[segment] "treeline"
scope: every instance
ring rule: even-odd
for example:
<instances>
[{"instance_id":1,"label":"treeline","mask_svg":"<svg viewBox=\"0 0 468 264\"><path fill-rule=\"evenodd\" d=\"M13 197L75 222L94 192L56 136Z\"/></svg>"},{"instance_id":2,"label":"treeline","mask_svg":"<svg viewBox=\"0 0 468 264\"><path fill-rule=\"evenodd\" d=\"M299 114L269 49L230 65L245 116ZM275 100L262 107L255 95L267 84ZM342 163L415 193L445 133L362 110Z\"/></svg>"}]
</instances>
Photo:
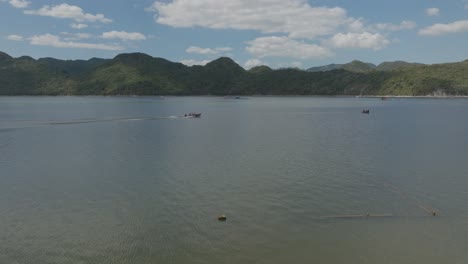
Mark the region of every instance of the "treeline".
<instances>
[{"instance_id":1,"label":"treeline","mask_svg":"<svg viewBox=\"0 0 468 264\"><path fill-rule=\"evenodd\" d=\"M430 65L412 64L401 62L387 62L377 66L356 61L346 64L320 67L308 70L292 69L283 69L273 70L266 66L259 66L247 71L230 59L223 57L213 61L204 66L188 66L140 53L121 54L112 59L64 60L49 58L34 59L26 56L15 58L0 52L0 95L429 95L468 95L468 61L454 63Z\"/></svg>"}]
</instances>

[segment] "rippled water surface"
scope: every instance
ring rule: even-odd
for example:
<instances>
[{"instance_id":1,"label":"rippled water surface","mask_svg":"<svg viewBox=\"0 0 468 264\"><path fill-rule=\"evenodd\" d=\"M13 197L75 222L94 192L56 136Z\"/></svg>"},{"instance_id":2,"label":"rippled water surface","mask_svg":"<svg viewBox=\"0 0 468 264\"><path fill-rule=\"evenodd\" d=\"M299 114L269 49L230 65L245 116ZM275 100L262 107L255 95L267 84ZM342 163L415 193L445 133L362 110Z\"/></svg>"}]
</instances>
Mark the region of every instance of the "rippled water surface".
<instances>
[{"instance_id":1,"label":"rippled water surface","mask_svg":"<svg viewBox=\"0 0 468 264\"><path fill-rule=\"evenodd\" d=\"M370 263L468 263L468 223L468 99L405 99L385 100L358 98L291 98L265 97L240 100L211 97L0 97L0 263ZM180 118L185 112L202 112L202 118ZM217 222L218 214L227 214L227 222ZM360 114L363 108L370 108L370 115Z\"/></svg>"}]
</instances>

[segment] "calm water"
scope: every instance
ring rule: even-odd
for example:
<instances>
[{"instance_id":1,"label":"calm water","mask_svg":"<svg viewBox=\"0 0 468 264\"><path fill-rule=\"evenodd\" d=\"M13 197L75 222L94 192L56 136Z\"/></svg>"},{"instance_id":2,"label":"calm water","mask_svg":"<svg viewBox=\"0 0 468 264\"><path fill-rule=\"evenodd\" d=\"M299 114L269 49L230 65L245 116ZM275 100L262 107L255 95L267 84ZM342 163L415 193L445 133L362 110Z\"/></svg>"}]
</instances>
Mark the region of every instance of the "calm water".
<instances>
[{"instance_id":1,"label":"calm water","mask_svg":"<svg viewBox=\"0 0 468 264\"><path fill-rule=\"evenodd\" d=\"M175 98L127 97L0 97L0 263L290 263L468 263L468 223L468 99L429 100L407 99L382 101L377 99L351 98L252 98L241 100L206 97ZM192 111L203 112L201 119L169 118ZM219 223L216 216L225 213L229 219ZM362 108L371 108L370 115L360 114ZM372 217L345 217L368 214ZM440 216L430 216L434 209Z\"/></svg>"}]
</instances>

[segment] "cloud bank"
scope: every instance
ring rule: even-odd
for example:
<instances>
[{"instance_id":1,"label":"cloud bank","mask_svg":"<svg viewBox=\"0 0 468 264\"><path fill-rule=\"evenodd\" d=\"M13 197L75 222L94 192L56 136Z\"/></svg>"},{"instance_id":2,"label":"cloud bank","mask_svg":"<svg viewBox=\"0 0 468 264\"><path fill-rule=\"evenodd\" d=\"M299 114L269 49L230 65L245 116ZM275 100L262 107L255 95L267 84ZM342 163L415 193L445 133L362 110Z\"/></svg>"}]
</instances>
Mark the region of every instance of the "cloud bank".
<instances>
[{"instance_id":1,"label":"cloud bank","mask_svg":"<svg viewBox=\"0 0 468 264\"><path fill-rule=\"evenodd\" d=\"M195 46L191 46L185 50L188 53L206 55L214 55L219 54L223 52L227 52L232 51L232 48L228 47L221 47L212 49L210 48L203 48Z\"/></svg>"},{"instance_id":2,"label":"cloud bank","mask_svg":"<svg viewBox=\"0 0 468 264\"><path fill-rule=\"evenodd\" d=\"M339 33L331 38L330 42L334 47L339 48L368 48L372 49L377 50L381 49L387 46L389 42L382 34L378 33L373 34L371 33L366 32L362 33Z\"/></svg>"},{"instance_id":3,"label":"cloud bank","mask_svg":"<svg viewBox=\"0 0 468 264\"><path fill-rule=\"evenodd\" d=\"M340 7L332 7L314 6L305 0L261 0L257 1L245 0L232 0L228 1L210 0L175 0L167 1L157 0L147 10L155 13L154 19L156 23L178 28L200 27L211 29L252 30L267 35L246 42L246 51L253 56L246 66L250 67L265 57L279 57L303 59L331 57L335 53L330 49L350 48L371 49L378 50L386 47L390 42L385 34L378 32L383 31L389 32L416 28L416 23L409 21L404 21L399 24L388 24L366 25L364 19L360 18L356 19L348 16L346 10ZM206 55L219 54L218 50L193 46L188 48L185 52Z\"/></svg>"},{"instance_id":4,"label":"cloud bank","mask_svg":"<svg viewBox=\"0 0 468 264\"><path fill-rule=\"evenodd\" d=\"M83 22L85 21L90 22L94 22L109 23L113 20L106 18L103 14L99 14L93 15L94 14L85 13L82 8L64 3L59 5L53 6L46 5L41 8L37 10L25 10L23 14L31 15L35 15L66 19L72 19L78 22Z\"/></svg>"},{"instance_id":5,"label":"cloud bank","mask_svg":"<svg viewBox=\"0 0 468 264\"><path fill-rule=\"evenodd\" d=\"M459 20L461 21L456 21L452 23L444 24L435 24L431 26L421 29L419 32L420 35L431 36L437 36L452 33L456 33L468 31L468 20Z\"/></svg>"},{"instance_id":6,"label":"cloud bank","mask_svg":"<svg viewBox=\"0 0 468 264\"><path fill-rule=\"evenodd\" d=\"M33 45L48 46L60 48L76 48L89 49L108 50L115 51L125 49L121 46L117 45L111 45L96 43L92 43L78 42L62 40L59 36L54 35L50 34L45 34L41 35L36 35L30 38L30 44Z\"/></svg>"},{"instance_id":7,"label":"cloud bank","mask_svg":"<svg viewBox=\"0 0 468 264\"><path fill-rule=\"evenodd\" d=\"M344 9L337 7L330 8L326 7L314 7L310 5L304 0L261 0L257 1L245 0L233 0L229 1L209 0L175 0L170 2L155 1L148 10L156 12L155 19L157 23L177 27L193 27L197 26L214 29L222 29L255 30L264 33L282 33L287 35L292 38L302 38L313 39L319 36L327 35L333 33L335 29L349 22L349 20Z\"/></svg>"},{"instance_id":8,"label":"cloud bank","mask_svg":"<svg viewBox=\"0 0 468 264\"><path fill-rule=\"evenodd\" d=\"M108 31L110 32L106 32L102 33L101 37L105 39L112 39L131 40L143 40L147 39L147 37L141 33L135 32L115 31Z\"/></svg>"},{"instance_id":9,"label":"cloud bank","mask_svg":"<svg viewBox=\"0 0 468 264\"><path fill-rule=\"evenodd\" d=\"M260 58L267 57L290 57L303 59L304 58L320 58L332 56L334 54L328 49L314 44L310 44L303 42L294 40L287 37L280 37L273 36L269 37L261 37L247 43L249 45L246 49L249 53L255 56Z\"/></svg>"},{"instance_id":10,"label":"cloud bank","mask_svg":"<svg viewBox=\"0 0 468 264\"><path fill-rule=\"evenodd\" d=\"M31 3L30 1L22 0L11 0L9 1L10 5L11 5L16 8L24 8L28 7Z\"/></svg>"},{"instance_id":11,"label":"cloud bank","mask_svg":"<svg viewBox=\"0 0 468 264\"><path fill-rule=\"evenodd\" d=\"M22 36L18 35L10 35L6 37L8 38L6 39L13 41L23 41L24 39Z\"/></svg>"}]
</instances>

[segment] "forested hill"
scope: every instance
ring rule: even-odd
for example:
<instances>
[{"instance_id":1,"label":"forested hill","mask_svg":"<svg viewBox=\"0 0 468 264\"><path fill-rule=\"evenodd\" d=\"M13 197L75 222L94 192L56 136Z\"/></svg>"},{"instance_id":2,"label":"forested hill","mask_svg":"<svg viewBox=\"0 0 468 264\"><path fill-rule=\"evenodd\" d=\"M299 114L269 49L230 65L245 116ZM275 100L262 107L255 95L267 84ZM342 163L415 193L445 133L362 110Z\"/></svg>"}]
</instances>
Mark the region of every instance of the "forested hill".
<instances>
[{"instance_id":1,"label":"forested hill","mask_svg":"<svg viewBox=\"0 0 468 264\"><path fill-rule=\"evenodd\" d=\"M428 65L402 62L385 62L378 66L358 61L340 65L336 64L307 70L291 69L282 69L274 70L266 66L261 66L246 70L229 58L222 57L203 66L189 66L140 53L121 54L112 59L68 60L61 60L50 58L35 59L25 56L14 58L0 51L0 95L468 95L468 61L452 63Z\"/></svg>"}]
</instances>

